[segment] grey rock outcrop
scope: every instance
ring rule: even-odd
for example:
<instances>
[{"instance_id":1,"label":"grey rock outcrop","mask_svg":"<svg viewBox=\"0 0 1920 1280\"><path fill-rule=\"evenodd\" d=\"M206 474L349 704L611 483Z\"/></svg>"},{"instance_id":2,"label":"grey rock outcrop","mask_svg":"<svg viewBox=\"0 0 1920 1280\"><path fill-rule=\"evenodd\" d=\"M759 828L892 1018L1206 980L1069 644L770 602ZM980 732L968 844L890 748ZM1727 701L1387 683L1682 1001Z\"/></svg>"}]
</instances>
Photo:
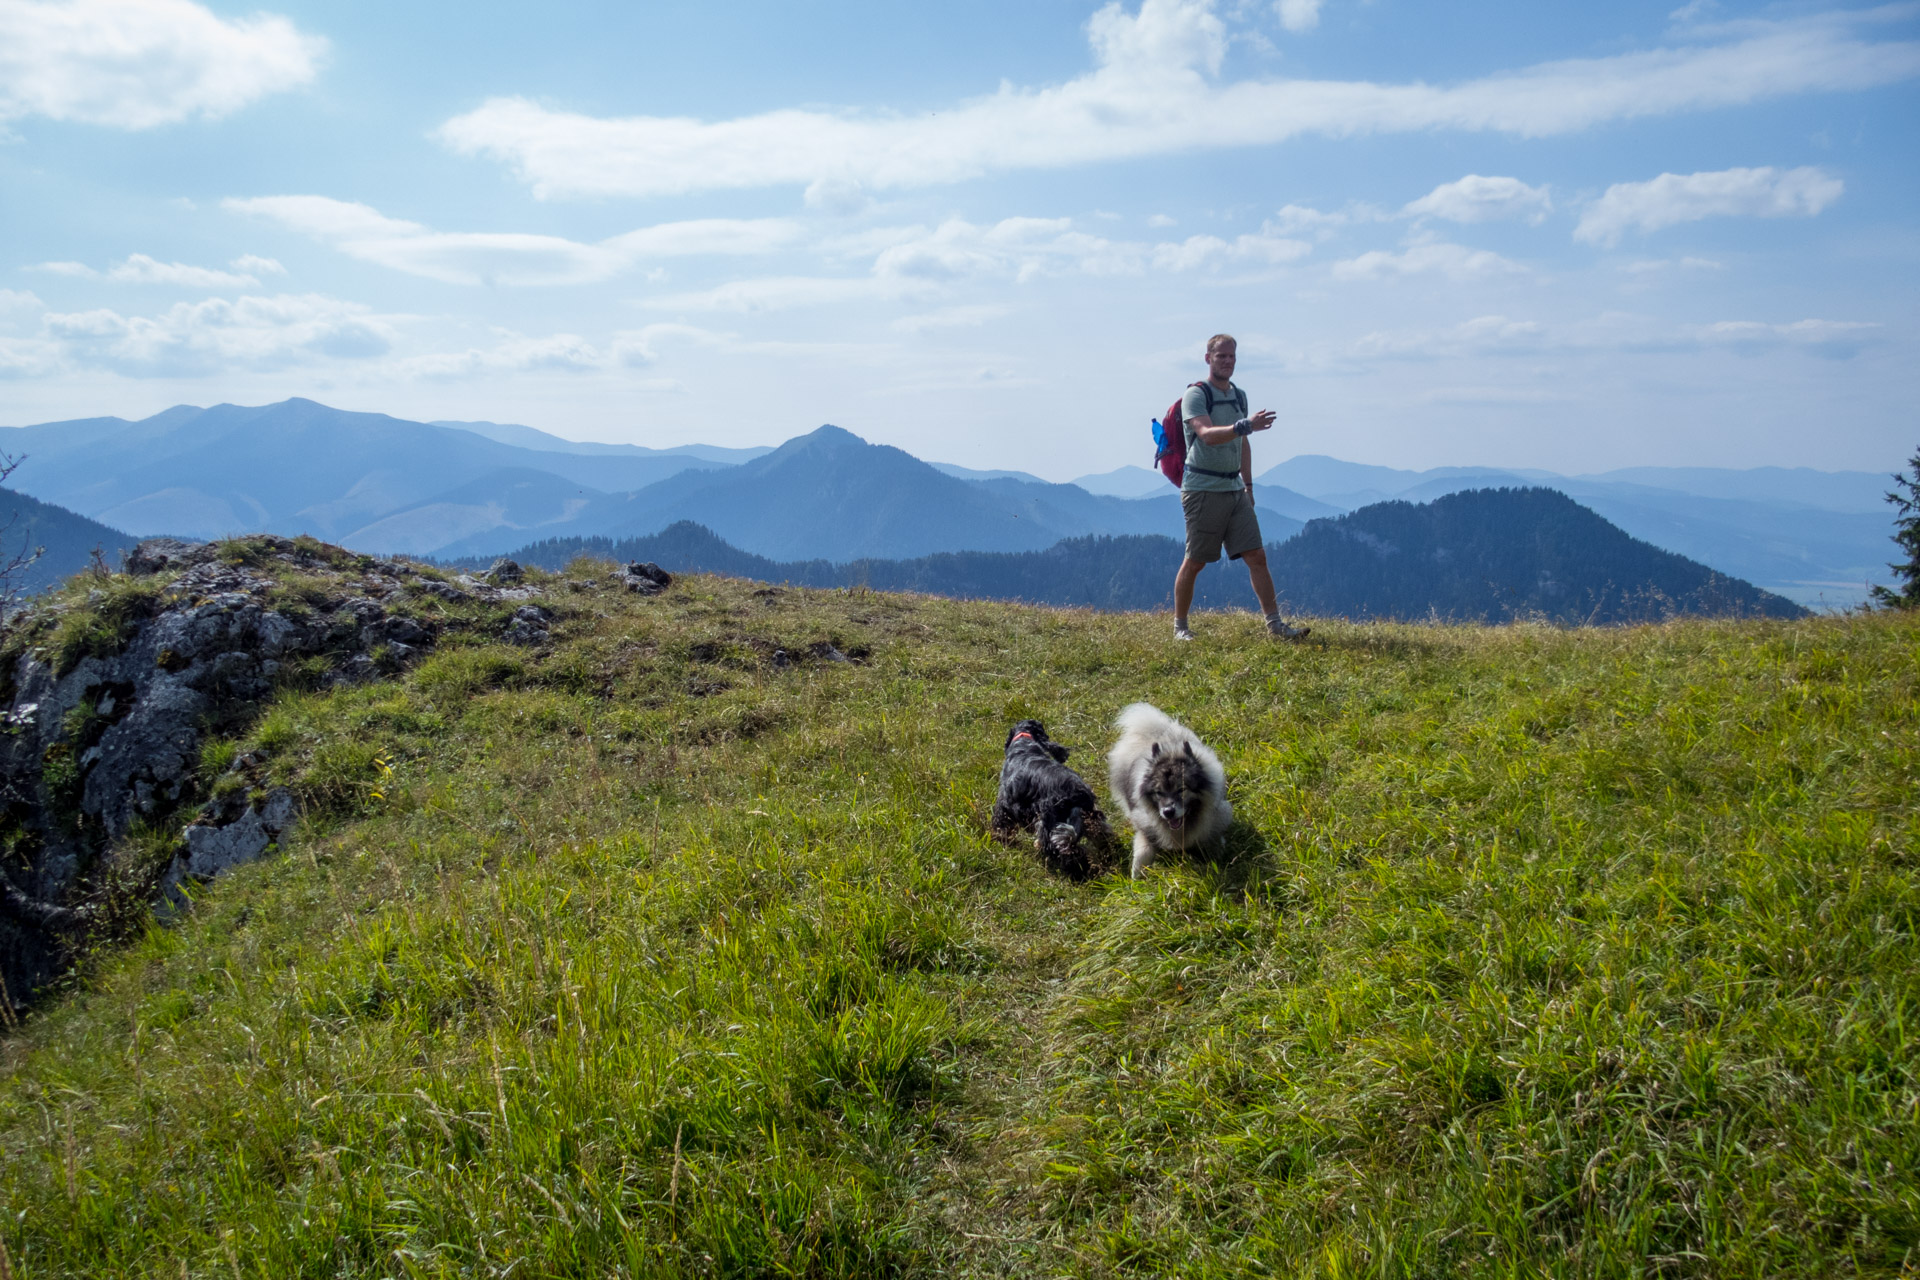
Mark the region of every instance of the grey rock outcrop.
<instances>
[{"instance_id":1,"label":"grey rock outcrop","mask_svg":"<svg viewBox=\"0 0 1920 1280\"><path fill-rule=\"evenodd\" d=\"M212 804L199 820L184 830L185 851L177 855L162 878L160 887L163 897L177 901L178 887L187 880L208 880L232 868L255 860L271 849L299 815L293 792L282 787L269 790L263 797L240 806L238 817Z\"/></svg>"},{"instance_id":2,"label":"grey rock outcrop","mask_svg":"<svg viewBox=\"0 0 1920 1280\"><path fill-rule=\"evenodd\" d=\"M633 562L613 575L616 581L630 591L649 596L663 592L672 583L672 576L653 562Z\"/></svg>"},{"instance_id":3,"label":"grey rock outcrop","mask_svg":"<svg viewBox=\"0 0 1920 1280\"><path fill-rule=\"evenodd\" d=\"M516 610L510 623L502 634L502 639L509 643L526 646L537 646L546 644L550 639L549 628L554 616L549 610L537 605L523 605Z\"/></svg>"},{"instance_id":4,"label":"grey rock outcrop","mask_svg":"<svg viewBox=\"0 0 1920 1280\"><path fill-rule=\"evenodd\" d=\"M66 962L67 934L86 923L88 885L113 849L136 826L181 822L202 799L201 748L209 730L230 734L249 724L291 663L309 680L348 684L402 669L435 645L439 623L393 611L415 596L500 599L538 593L537 587L459 589L421 575L416 566L266 537L246 540L244 559L282 561L308 584L297 597L274 591L275 580L259 568L224 561L215 547L160 538L143 543L125 558L130 575L178 575L135 605L110 653L88 653L56 671L54 654L29 647L11 666L11 694L0 713L0 830L9 853L0 863L0 977L15 1004L57 974ZM189 878L206 878L257 857L280 838L295 818L294 796L281 788L247 801L214 801L199 809L183 833L183 846L162 878L168 892ZM552 614L528 605L534 626L543 640ZM101 608L103 591L59 608ZM32 626L29 614L11 625Z\"/></svg>"}]
</instances>

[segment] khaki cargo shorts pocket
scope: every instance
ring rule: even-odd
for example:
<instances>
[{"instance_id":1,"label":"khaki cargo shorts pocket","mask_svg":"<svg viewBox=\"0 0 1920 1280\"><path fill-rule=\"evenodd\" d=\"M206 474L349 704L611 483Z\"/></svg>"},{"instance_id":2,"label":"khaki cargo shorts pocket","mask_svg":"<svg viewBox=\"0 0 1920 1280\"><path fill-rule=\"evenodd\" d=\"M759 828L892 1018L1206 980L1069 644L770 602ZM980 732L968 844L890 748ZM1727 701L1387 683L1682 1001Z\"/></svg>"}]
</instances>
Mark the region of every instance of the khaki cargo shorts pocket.
<instances>
[{"instance_id":1,"label":"khaki cargo shorts pocket","mask_svg":"<svg viewBox=\"0 0 1920 1280\"><path fill-rule=\"evenodd\" d=\"M1186 557L1200 563L1213 563L1219 559L1223 546L1230 558L1237 559L1262 545L1254 503L1243 488L1230 492L1188 491L1181 494L1186 531Z\"/></svg>"}]
</instances>

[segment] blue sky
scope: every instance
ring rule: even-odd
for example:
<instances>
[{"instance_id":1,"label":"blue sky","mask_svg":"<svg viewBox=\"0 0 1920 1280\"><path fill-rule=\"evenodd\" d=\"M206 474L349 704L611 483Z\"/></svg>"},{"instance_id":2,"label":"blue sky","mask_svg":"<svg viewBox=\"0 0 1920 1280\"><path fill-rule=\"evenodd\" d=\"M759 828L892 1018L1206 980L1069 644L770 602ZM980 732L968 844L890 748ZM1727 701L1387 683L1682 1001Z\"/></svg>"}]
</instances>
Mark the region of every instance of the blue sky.
<instances>
[{"instance_id":1,"label":"blue sky","mask_svg":"<svg viewBox=\"0 0 1920 1280\"><path fill-rule=\"evenodd\" d=\"M1915 283L1920 271L1920 6L1415 4L1408 0L1129 0L1125 3L590 5L282 3L261 10L183 0L0 0L0 423L154 412L176 403L261 403L296 395L409 417L513 420L582 440L770 445L827 421L931 459L1066 477L1149 460L1147 422L1195 375L1208 333L1240 337L1240 383L1281 422L1257 447L1266 462L1309 451L1406 467L1476 463L1581 471L1647 464L1892 469L1920 443Z\"/></svg>"}]
</instances>

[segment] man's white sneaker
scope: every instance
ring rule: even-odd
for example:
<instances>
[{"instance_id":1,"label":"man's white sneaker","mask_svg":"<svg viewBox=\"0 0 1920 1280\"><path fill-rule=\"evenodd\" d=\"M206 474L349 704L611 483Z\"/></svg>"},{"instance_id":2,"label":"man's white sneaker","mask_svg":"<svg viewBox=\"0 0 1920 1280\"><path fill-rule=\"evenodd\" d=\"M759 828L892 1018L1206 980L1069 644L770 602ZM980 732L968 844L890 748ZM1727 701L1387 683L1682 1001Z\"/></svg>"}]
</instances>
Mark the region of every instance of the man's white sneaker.
<instances>
[{"instance_id":1,"label":"man's white sneaker","mask_svg":"<svg viewBox=\"0 0 1920 1280\"><path fill-rule=\"evenodd\" d=\"M1194 636L1190 629L1184 625L1176 624L1175 631L1175 637L1176 641L1192 641Z\"/></svg>"},{"instance_id":2,"label":"man's white sneaker","mask_svg":"<svg viewBox=\"0 0 1920 1280\"><path fill-rule=\"evenodd\" d=\"M1310 632L1310 627L1293 627L1277 617L1268 620L1268 629L1273 636L1291 640L1297 640L1305 638Z\"/></svg>"}]
</instances>

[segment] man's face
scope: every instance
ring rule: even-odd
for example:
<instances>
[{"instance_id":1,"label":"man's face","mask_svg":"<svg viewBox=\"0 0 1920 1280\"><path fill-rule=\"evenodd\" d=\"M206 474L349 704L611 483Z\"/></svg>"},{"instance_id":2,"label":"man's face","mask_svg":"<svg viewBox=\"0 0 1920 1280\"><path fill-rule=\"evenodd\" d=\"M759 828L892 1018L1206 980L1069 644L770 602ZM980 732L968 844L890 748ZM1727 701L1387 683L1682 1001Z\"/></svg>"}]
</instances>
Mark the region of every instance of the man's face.
<instances>
[{"instance_id":1,"label":"man's face","mask_svg":"<svg viewBox=\"0 0 1920 1280\"><path fill-rule=\"evenodd\" d=\"M1235 368L1236 360L1236 345L1227 341L1207 351L1206 360L1212 377L1221 381L1230 380Z\"/></svg>"}]
</instances>

